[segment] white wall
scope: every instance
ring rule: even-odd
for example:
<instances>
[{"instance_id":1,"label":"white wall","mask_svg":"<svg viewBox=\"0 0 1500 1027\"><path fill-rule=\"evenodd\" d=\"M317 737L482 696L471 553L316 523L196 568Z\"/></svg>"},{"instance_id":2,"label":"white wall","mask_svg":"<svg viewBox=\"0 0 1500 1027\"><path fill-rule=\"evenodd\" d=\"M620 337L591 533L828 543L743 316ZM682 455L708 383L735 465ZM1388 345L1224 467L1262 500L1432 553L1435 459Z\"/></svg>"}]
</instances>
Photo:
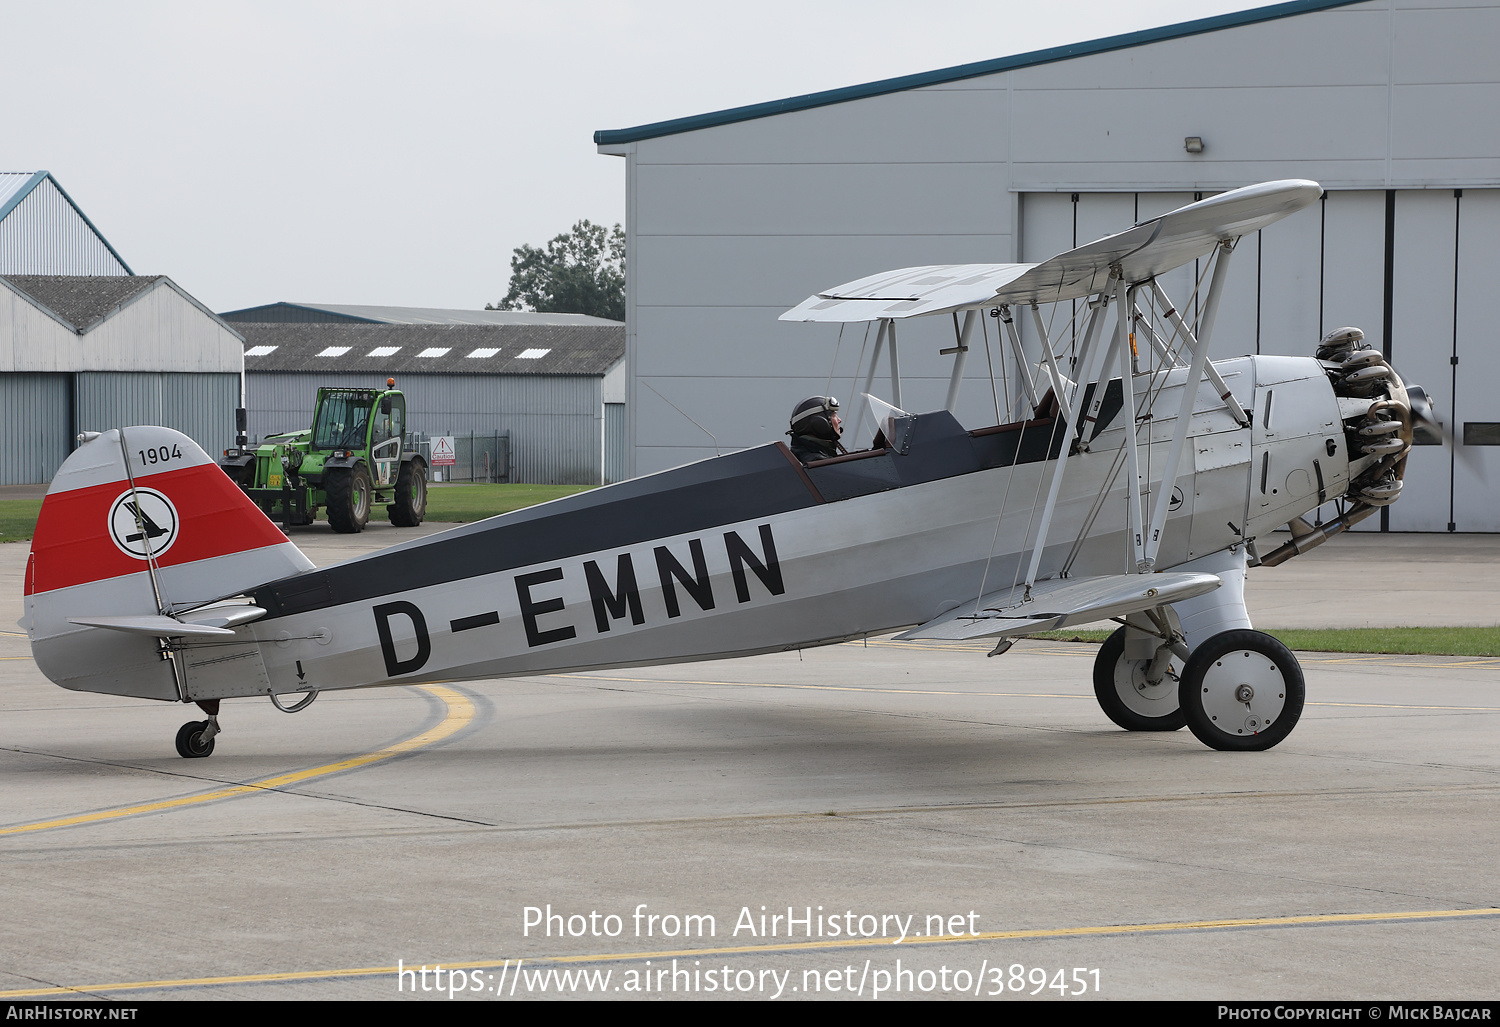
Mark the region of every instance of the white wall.
<instances>
[{"instance_id":1,"label":"white wall","mask_svg":"<svg viewBox=\"0 0 1500 1027\"><path fill-rule=\"evenodd\" d=\"M11 288L0 284L0 371L47 372L96 371L168 371L241 373L243 369L243 345L239 336L172 286L164 279L130 301L116 313L81 336Z\"/></svg>"}]
</instances>

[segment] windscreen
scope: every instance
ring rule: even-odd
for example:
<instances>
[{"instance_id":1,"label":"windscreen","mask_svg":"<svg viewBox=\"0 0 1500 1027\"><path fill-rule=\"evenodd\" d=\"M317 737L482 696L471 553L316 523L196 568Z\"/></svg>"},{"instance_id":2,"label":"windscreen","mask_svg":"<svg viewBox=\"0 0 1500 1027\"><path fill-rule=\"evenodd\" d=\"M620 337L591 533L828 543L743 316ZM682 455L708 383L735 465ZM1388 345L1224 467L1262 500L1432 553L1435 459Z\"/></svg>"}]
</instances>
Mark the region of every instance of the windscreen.
<instances>
[{"instance_id":1,"label":"windscreen","mask_svg":"<svg viewBox=\"0 0 1500 1027\"><path fill-rule=\"evenodd\" d=\"M326 395L319 411L313 434L313 446L319 449L362 448L365 442L371 399L366 393L333 393Z\"/></svg>"}]
</instances>

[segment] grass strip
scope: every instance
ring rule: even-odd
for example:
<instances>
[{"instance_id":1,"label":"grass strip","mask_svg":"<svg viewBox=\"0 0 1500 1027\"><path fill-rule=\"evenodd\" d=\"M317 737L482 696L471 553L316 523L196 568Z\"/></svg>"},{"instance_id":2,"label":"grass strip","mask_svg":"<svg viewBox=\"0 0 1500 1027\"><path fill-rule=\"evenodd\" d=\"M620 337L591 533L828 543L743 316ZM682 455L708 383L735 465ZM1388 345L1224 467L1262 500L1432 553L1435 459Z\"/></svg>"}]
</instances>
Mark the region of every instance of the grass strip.
<instances>
[{"instance_id":1,"label":"grass strip","mask_svg":"<svg viewBox=\"0 0 1500 1027\"><path fill-rule=\"evenodd\" d=\"M1401 627L1393 628L1318 629L1268 629L1267 633L1277 638L1291 650L1309 652L1366 653L1426 655L1500 656L1500 627ZM1027 636L1043 640L1100 643L1110 635L1113 629L1086 629L1043 632Z\"/></svg>"},{"instance_id":2,"label":"grass strip","mask_svg":"<svg viewBox=\"0 0 1500 1027\"><path fill-rule=\"evenodd\" d=\"M511 484L433 485L430 490L425 520L439 523L476 521L587 490L591 486ZM0 501L0 543L30 540L33 536L42 499L9 499ZM384 519L384 509L377 508L372 515Z\"/></svg>"},{"instance_id":3,"label":"grass strip","mask_svg":"<svg viewBox=\"0 0 1500 1027\"><path fill-rule=\"evenodd\" d=\"M528 507L587 490L592 486L567 485L500 484L451 484L429 486L426 520L437 522L470 522Z\"/></svg>"},{"instance_id":4,"label":"grass strip","mask_svg":"<svg viewBox=\"0 0 1500 1027\"><path fill-rule=\"evenodd\" d=\"M32 537L42 500L38 499L10 499L0 501L0 543L28 540Z\"/></svg>"}]
</instances>

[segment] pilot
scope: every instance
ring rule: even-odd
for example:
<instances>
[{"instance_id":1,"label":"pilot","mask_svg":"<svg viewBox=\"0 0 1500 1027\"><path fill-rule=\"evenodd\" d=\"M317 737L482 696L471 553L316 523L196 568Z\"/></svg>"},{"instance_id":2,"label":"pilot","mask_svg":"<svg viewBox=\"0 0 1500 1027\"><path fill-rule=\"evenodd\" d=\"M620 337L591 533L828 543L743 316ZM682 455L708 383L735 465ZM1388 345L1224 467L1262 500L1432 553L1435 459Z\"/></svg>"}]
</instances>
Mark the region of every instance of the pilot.
<instances>
[{"instance_id":1,"label":"pilot","mask_svg":"<svg viewBox=\"0 0 1500 1027\"><path fill-rule=\"evenodd\" d=\"M840 443L842 424L839 412L839 401L834 397L815 396L798 403L790 417L791 452L804 463L836 456L846 451Z\"/></svg>"}]
</instances>

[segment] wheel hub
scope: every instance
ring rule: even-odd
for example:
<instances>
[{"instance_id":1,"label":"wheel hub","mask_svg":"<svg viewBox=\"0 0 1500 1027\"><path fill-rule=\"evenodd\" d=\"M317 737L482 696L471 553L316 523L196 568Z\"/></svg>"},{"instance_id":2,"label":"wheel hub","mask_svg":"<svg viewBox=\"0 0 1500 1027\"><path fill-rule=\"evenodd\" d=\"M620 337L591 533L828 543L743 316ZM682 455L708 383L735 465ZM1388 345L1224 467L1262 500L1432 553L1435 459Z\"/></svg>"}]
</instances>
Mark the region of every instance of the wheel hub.
<instances>
[{"instance_id":1,"label":"wheel hub","mask_svg":"<svg viewBox=\"0 0 1500 1027\"><path fill-rule=\"evenodd\" d=\"M1181 667L1174 659L1159 680L1152 682L1147 676L1152 660L1122 661L1116 667L1116 686L1122 702L1131 710L1145 716L1160 716L1178 708L1177 692Z\"/></svg>"},{"instance_id":2,"label":"wheel hub","mask_svg":"<svg viewBox=\"0 0 1500 1027\"><path fill-rule=\"evenodd\" d=\"M1281 671L1271 659L1262 654L1245 649L1230 651L1209 667L1202 683L1203 708L1214 724L1227 733L1243 736L1259 734L1276 721L1285 706L1285 689Z\"/></svg>"}]
</instances>

